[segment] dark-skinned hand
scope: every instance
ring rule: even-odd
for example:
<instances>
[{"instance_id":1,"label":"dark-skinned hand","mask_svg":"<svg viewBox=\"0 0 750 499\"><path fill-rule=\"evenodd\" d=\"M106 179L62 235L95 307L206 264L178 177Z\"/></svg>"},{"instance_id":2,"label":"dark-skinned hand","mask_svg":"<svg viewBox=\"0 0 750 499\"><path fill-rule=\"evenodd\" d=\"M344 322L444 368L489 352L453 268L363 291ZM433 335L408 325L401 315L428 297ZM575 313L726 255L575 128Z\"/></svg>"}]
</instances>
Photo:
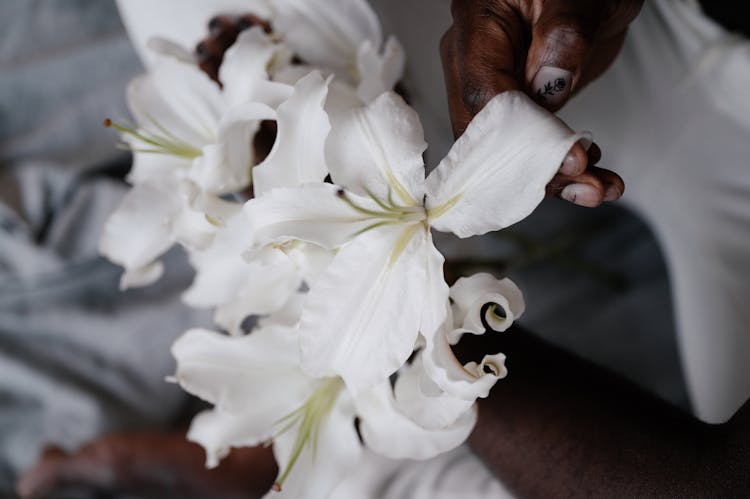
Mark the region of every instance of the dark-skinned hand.
<instances>
[{"instance_id":1,"label":"dark-skinned hand","mask_svg":"<svg viewBox=\"0 0 750 499\"><path fill-rule=\"evenodd\" d=\"M622 45L628 27L640 10L643 0L452 0L453 23L441 41L441 53L454 136L461 135L471 119L494 96L507 90L522 90L551 112L559 110L569 98L605 71L615 59ZM601 203L618 199L624 191L624 182L615 172L594 166L601 158L601 150L594 144L587 150L579 141L571 150L547 189L548 195L557 196L582 206L593 207Z\"/></svg>"}]
</instances>

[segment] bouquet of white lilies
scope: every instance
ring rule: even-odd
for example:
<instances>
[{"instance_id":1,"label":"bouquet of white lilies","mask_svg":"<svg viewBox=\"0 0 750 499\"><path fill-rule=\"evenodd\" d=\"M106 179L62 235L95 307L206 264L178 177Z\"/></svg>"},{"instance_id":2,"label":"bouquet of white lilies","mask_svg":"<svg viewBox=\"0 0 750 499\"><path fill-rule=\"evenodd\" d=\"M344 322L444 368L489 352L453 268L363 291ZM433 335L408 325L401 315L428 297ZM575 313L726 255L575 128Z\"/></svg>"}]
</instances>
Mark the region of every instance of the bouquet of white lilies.
<instances>
[{"instance_id":1,"label":"bouquet of white lilies","mask_svg":"<svg viewBox=\"0 0 750 499\"><path fill-rule=\"evenodd\" d=\"M444 159L427 176L422 157L426 147L418 115L392 89L402 76L405 55L394 37L384 42L379 22L365 0L268 0L270 31L258 26L243 30L225 54L215 82L198 67L191 52L168 40L154 39L149 46L159 54L157 64L129 85L128 100L135 124L112 123L133 155L129 193L107 223L100 245L101 253L124 268L121 288L151 284L163 273L159 257L177 242L187 250L197 275L183 298L192 307L212 307L219 332L193 328L176 341L172 350L178 365L174 379L187 391L215 405L194 418L187 438L205 447L208 466L214 466L234 447L272 443L280 471L273 495L293 497L327 497L356 466L366 450L391 458L427 459L458 446L467 438L476 421L476 398L486 396L496 381L506 375L503 354L486 355L480 363L461 364L450 349L463 335L505 331L525 309L521 292L511 281L482 274L461 278L450 289L443 276L444 258L432 242L432 229L466 238L501 229L526 217L541 201L548 183L579 136L519 92L499 94L478 114ZM276 137L266 157L257 157L252 143L263 122L275 121ZM249 332L246 318L256 318Z\"/></svg>"}]
</instances>

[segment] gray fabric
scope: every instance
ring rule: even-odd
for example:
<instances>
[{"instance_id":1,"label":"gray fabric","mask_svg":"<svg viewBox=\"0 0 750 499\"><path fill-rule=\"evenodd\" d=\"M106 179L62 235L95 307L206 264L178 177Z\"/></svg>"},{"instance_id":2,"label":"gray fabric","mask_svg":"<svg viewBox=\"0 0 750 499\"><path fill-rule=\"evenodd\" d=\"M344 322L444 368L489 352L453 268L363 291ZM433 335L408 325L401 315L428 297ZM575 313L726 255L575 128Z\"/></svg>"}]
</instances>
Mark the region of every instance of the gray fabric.
<instances>
[{"instance_id":1,"label":"gray fabric","mask_svg":"<svg viewBox=\"0 0 750 499\"><path fill-rule=\"evenodd\" d=\"M167 424L186 401L183 392L163 379L174 370L168 347L176 336L190 326L209 323L205 314L186 309L178 299L193 275L181 251L169 253L165 278L158 284L145 290L118 292L120 269L97 256L96 243L103 223L127 188L114 176L127 170L130 155L116 149L117 135L101 126L104 117L127 117L124 99L126 82L142 69L122 28L113 2L98 0L6 0L0 3L0 498L9 496L17 473L35 462L38 452L49 443L72 449L108 430Z\"/></svg>"}]
</instances>

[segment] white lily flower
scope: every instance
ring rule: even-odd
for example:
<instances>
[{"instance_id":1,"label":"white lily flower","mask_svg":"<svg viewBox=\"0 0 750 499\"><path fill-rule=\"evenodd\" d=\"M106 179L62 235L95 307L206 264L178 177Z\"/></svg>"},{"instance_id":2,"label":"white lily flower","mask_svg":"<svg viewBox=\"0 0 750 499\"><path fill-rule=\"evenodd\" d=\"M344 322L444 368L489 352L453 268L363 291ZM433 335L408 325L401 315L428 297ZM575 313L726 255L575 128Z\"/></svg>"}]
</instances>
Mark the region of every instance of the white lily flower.
<instances>
[{"instance_id":1,"label":"white lily flower","mask_svg":"<svg viewBox=\"0 0 750 499\"><path fill-rule=\"evenodd\" d=\"M360 429L365 446L390 458L426 459L456 447L467 438L476 421L476 412L471 408L451 424L439 429L424 429L405 416L399 408L400 403L387 381L353 398L339 377L313 378L304 374L299 365L298 332L296 327L267 322L247 336L231 337L204 330L191 330L175 342L172 351L178 363L176 379L186 390L214 404L215 408L200 414L193 420L188 438L206 448L208 466L213 467L232 447L258 445L272 440L280 472L276 485L281 494L270 497L323 498L355 468L362 454L362 447L354 425L355 416L360 418Z\"/></svg>"},{"instance_id":2,"label":"white lily flower","mask_svg":"<svg viewBox=\"0 0 750 499\"><path fill-rule=\"evenodd\" d=\"M326 147L328 167L333 182L347 189L328 184L310 184L297 188L278 188L245 204L258 243L297 239L339 250L330 265L312 285L300 321L302 360L305 370L314 377L340 376L353 394L382 382L402 366L411 353L420 332L429 340L445 319L448 290L442 274L443 258L432 242L431 229L453 232L461 238L501 229L526 217L543 199L546 186L570 148L581 137L518 91L499 94L477 115L443 161L426 180L422 154L426 147L421 125L415 112L393 93L383 94L369 105L334 122Z\"/></svg>"},{"instance_id":3,"label":"white lily flower","mask_svg":"<svg viewBox=\"0 0 750 499\"><path fill-rule=\"evenodd\" d=\"M193 65L165 57L151 72L133 80L128 89L128 104L138 125L134 128L111 124L121 132L134 153L133 167L128 178L134 187L108 222L100 243L100 252L111 260L125 267L121 288L150 284L161 275L161 265L155 260L177 241L194 250L206 248L219 225L236 210L236 206L220 199L219 195L235 192L247 186L254 161L251 144L262 119L276 119L276 111L268 104L275 104L284 88L287 96L294 95L294 88L281 84L269 88L266 67L277 48L260 29L251 29L241 34L234 46L228 51L221 69L224 85L222 89Z\"/></svg>"}]
</instances>

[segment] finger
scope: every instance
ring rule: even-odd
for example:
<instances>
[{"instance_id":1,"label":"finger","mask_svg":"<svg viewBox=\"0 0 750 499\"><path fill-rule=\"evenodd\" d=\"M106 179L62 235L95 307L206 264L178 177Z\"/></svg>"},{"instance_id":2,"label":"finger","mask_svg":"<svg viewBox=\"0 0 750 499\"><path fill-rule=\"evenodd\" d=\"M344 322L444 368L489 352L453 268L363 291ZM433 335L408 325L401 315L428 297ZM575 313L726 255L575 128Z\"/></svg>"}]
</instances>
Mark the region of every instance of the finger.
<instances>
[{"instance_id":1,"label":"finger","mask_svg":"<svg viewBox=\"0 0 750 499\"><path fill-rule=\"evenodd\" d=\"M573 177L566 176L561 174L556 175L548 185L547 190L548 196L558 197L574 204L585 207L597 207L603 202L605 194L606 188L603 182L595 175L587 171L580 175Z\"/></svg>"},{"instance_id":2,"label":"finger","mask_svg":"<svg viewBox=\"0 0 750 499\"><path fill-rule=\"evenodd\" d=\"M587 152L582 143L578 141L572 147L564 159L559 170L559 173L566 176L573 177L582 174L585 170L590 161Z\"/></svg>"},{"instance_id":3,"label":"finger","mask_svg":"<svg viewBox=\"0 0 750 499\"><path fill-rule=\"evenodd\" d=\"M602 168L591 166L587 171L594 175L602 182L605 190L603 200L609 202L619 199L624 194L625 186L623 179L616 172Z\"/></svg>"},{"instance_id":4,"label":"finger","mask_svg":"<svg viewBox=\"0 0 750 499\"><path fill-rule=\"evenodd\" d=\"M577 89L588 81L584 77L589 63L593 61L598 65L594 73L599 74L611 63L618 51L627 27L637 15L643 2L642 0L621 0L617 2L602 2L598 0L580 0L573 2L562 0L547 0L533 21L532 38L527 58L525 76L528 89L542 105L553 111L559 109ZM605 45L603 54L600 45Z\"/></svg>"}]
</instances>

